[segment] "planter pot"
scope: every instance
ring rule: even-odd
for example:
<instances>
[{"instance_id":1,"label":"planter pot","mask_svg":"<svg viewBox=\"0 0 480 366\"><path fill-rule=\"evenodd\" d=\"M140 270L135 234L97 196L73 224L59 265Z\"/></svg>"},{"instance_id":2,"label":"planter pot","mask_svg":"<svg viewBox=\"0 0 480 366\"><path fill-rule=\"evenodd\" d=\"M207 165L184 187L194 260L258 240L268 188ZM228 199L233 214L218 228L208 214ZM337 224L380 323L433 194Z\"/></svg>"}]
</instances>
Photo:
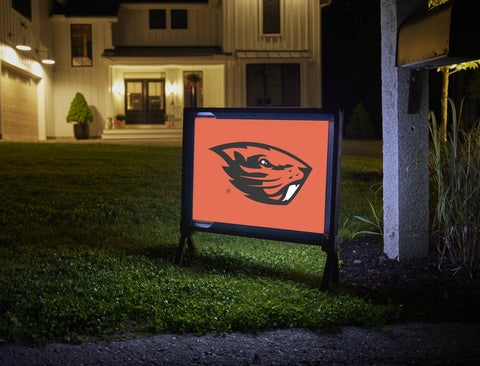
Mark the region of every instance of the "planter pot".
<instances>
[{"instance_id":1,"label":"planter pot","mask_svg":"<svg viewBox=\"0 0 480 366\"><path fill-rule=\"evenodd\" d=\"M86 123L77 123L79 124L74 124L74 135L76 139L88 139L89 135L89 125Z\"/></svg>"}]
</instances>

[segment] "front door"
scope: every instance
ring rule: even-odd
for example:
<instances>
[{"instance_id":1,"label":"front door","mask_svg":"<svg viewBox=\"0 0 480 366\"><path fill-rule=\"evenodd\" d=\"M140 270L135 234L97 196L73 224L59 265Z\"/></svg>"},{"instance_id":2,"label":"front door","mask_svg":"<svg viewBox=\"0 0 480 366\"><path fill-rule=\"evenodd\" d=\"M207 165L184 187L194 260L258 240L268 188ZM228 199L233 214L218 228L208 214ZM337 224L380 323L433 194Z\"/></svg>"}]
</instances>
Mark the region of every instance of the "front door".
<instances>
[{"instance_id":1,"label":"front door","mask_svg":"<svg viewBox=\"0 0 480 366\"><path fill-rule=\"evenodd\" d=\"M126 124L165 124L165 79L125 79L125 95L126 117Z\"/></svg>"}]
</instances>

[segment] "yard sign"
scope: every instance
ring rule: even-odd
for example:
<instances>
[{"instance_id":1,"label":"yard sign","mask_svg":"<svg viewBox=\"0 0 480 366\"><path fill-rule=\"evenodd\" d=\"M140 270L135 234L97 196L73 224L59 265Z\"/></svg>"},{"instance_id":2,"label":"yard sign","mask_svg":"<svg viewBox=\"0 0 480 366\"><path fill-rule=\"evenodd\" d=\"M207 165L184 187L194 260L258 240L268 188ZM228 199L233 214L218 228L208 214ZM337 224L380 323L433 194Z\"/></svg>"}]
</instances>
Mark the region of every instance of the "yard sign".
<instances>
[{"instance_id":1,"label":"yard sign","mask_svg":"<svg viewBox=\"0 0 480 366\"><path fill-rule=\"evenodd\" d=\"M339 177L340 163L340 120L335 121L335 116L316 109L244 109L186 108L184 112L182 177L182 199L181 238L176 260L181 264L186 245L194 249L191 236L194 231L202 231L319 245L327 252L327 263L321 286L326 287L331 276L338 277L337 242Z\"/></svg>"}]
</instances>

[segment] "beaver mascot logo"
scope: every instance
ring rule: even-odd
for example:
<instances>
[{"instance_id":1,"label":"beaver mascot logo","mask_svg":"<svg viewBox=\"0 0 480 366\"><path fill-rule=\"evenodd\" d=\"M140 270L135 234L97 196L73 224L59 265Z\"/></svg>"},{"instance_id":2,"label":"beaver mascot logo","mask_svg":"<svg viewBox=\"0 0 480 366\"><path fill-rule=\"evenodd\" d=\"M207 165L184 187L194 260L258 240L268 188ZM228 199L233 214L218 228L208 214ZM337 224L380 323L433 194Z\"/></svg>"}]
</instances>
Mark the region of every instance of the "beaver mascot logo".
<instances>
[{"instance_id":1,"label":"beaver mascot logo","mask_svg":"<svg viewBox=\"0 0 480 366\"><path fill-rule=\"evenodd\" d=\"M261 203L279 205L285 205L291 202L298 193L312 170L310 166L300 159L287 151L265 144L250 142L236 142L215 146L210 149L223 158L228 165L223 167L224 171L233 179L229 180L236 188L245 193L248 198Z\"/></svg>"}]
</instances>

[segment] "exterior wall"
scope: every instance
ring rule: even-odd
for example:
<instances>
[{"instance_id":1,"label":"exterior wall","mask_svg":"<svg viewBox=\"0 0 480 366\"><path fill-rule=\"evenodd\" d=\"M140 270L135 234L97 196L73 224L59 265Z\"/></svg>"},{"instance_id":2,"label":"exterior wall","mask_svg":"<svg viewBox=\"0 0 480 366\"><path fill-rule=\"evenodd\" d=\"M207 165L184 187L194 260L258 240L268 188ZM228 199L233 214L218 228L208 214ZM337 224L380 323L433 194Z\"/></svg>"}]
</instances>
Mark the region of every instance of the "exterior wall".
<instances>
[{"instance_id":1,"label":"exterior wall","mask_svg":"<svg viewBox=\"0 0 480 366\"><path fill-rule=\"evenodd\" d=\"M315 36L311 31L311 26L315 24L319 25L321 20L318 0L281 0L282 12L281 21L282 31L281 35L263 35L261 28L261 7L262 1L258 0L225 0L223 3L223 48L225 52L234 52L237 50L309 50L313 52L315 48L319 47L319 43L315 43Z\"/></svg>"},{"instance_id":2,"label":"exterior wall","mask_svg":"<svg viewBox=\"0 0 480 366\"><path fill-rule=\"evenodd\" d=\"M249 63L300 63L301 107L321 107L321 8L325 1L317 0L282 0L282 34L265 36L261 32L261 0L211 0L206 4L158 4L151 3L121 4L117 17L76 18L61 16L49 16L50 0L32 1L32 21L26 19L11 8L11 0L0 0L0 63L11 65L32 75L37 82L39 139L73 137L73 127L65 121L70 104L76 92L82 92L94 113L94 121L90 126L90 137L101 137L106 121L117 114L124 113L124 95L122 91L126 75L165 75L166 87L177 91L174 95L167 93L166 114L173 114L180 119L183 109L183 71L203 71L203 106L208 107L246 107L246 68ZM205 57L126 57L119 59L102 57L103 51L117 46L221 46L225 54ZM92 24L93 67L73 67L71 63L71 49L70 24ZM188 9L188 30L170 30L169 11L173 9ZM149 29L149 9L165 9L167 13L167 30ZM24 37L34 50L26 53L15 50L13 40L10 34ZM41 50L55 59L56 63L53 67L40 64L41 56L34 51ZM254 58L244 58L242 51L259 52ZM283 54L275 56L274 51L293 51L294 55ZM260 52L272 52L266 56Z\"/></svg>"},{"instance_id":3,"label":"exterior wall","mask_svg":"<svg viewBox=\"0 0 480 366\"><path fill-rule=\"evenodd\" d=\"M111 42L105 35L105 31L115 19L101 18L68 18L61 17L53 19L52 24L54 38L55 50L58 55L55 66L54 81L54 110L55 122L51 137L73 137L73 129L72 124L65 121L71 103L76 93L80 92L84 95L94 116L94 121L90 125L90 137L100 137L103 130L107 116L108 106L110 100L108 88L108 67L109 61L101 56L105 48L111 47ZM72 67L70 29L72 24L92 24L92 66L78 67Z\"/></svg>"},{"instance_id":4,"label":"exterior wall","mask_svg":"<svg viewBox=\"0 0 480 366\"><path fill-rule=\"evenodd\" d=\"M321 95L321 63L303 59L266 59L258 58L256 59L242 59L236 62L231 62L226 65L225 79L226 81L226 105L229 107L246 107L247 103L246 96L247 98L246 71L247 64L256 63L263 63L267 64L274 63L296 63L300 64L301 72L300 78L301 86L301 103L300 107L309 108L321 108L322 104Z\"/></svg>"},{"instance_id":5,"label":"exterior wall","mask_svg":"<svg viewBox=\"0 0 480 366\"><path fill-rule=\"evenodd\" d=\"M12 9L11 0L0 0L0 69L2 64L13 67L25 73L37 81L37 101L38 137L41 141L46 138L49 127L48 121L52 120L53 111L53 107L51 95L53 66L48 65L44 65L39 61L48 54L53 57L51 31L48 20L50 5L50 0L44 0L32 1L32 20L28 19L16 11ZM15 45L18 41L23 40L32 47L32 51L19 51L15 49Z\"/></svg>"},{"instance_id":6,"label":"exterior wall","mask_svg":"<svg viewBox=\"0 0 480 366\"><path fill-rule=\"evenodd\" d=\"M206 4L202 5L182 4L175 5L163 4L124 4L119 8L118 19L118 23L114 24L112 29L114 45L120 46L159 46L219 46L221 41L221 32L220 15L216 8ZM168 15L168 11L172 9L188 9L188 29L171 29L169 25L170 21ZM167 10L167 29L149 29L149 9L163 9Z\"/></svg>"},{"instance_id":7,"label":"exterior wall","mask_svg":"<svg viewBox=\"0 0 480 366\"><path fill-rule=\"evenodd\" d=\"M223 48L224 52L235 54L242 51L255 51L259 56L255 58L238 58L238 61L233 60L226 65L226 103L228 107L246 107L246 69L248 63L299 63L301 68L301 107L314 107L318 108L322 107L321 91L321 5L319 0L281 0L282 11L281 20L282 33L278 35L266 35L262 34L261 22L262 0L224 0L223 5ZM302 56L265 57L261 52L270 50L272 56L275 51L303 51Z\"/></svg>"}]
</instances>

